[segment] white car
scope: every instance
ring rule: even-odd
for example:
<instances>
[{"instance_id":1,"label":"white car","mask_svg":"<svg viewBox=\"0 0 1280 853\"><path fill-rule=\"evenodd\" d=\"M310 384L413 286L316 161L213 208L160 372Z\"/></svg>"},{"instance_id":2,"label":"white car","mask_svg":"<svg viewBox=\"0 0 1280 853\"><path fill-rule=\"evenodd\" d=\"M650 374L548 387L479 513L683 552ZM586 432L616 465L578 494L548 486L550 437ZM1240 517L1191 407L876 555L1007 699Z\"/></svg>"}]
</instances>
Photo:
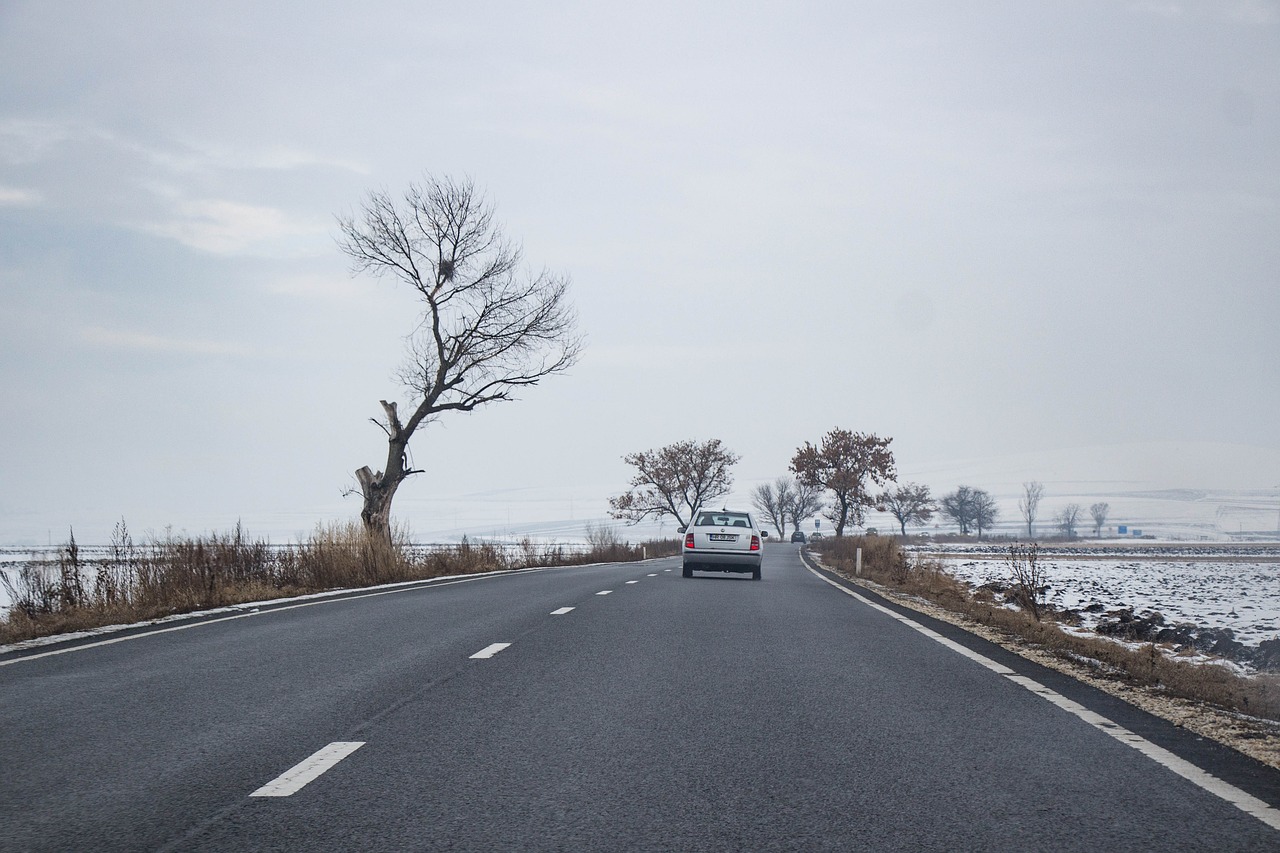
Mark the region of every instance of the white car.
<instances>
[{"instance_id":1,"label":"white car","mask_svg":"<svg viewBox=\"0 0 1280 853\"><path fill-rule=\"evenodd\" d=\"M690 578L694 570L726 572L751 573L754 580L761 580L762 548L763 534L750 513L732 510L707 510L699 509L686 529L682 551L683 563L683 577Z\"/></svg>"}]
</instances>

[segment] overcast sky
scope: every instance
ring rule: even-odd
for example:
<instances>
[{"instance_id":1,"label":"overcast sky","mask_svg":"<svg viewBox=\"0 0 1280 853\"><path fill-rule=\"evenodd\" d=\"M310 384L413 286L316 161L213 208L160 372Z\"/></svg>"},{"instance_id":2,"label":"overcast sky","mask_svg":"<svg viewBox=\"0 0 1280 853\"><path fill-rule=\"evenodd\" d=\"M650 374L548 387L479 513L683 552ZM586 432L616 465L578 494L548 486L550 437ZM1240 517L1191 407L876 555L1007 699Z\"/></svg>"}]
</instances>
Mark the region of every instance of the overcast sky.
<instances>
[{"instance_id":1,"label":"overcast sky","mask_svg":"<svg viewBox=\"0 0 1280 853\"><path fill-rule=\"evenodd\" d=\"M960 482L1003 491L1028 479L1090 478L1134 486L1273 489L1280 476L1280 3L1231 2L441 3L115 3L0 0L0 543L56 539L71 525L98 542L122 515L136 531L225 529L241 517L252 532L284 539L360 508L340 495L355 468L382 462L377 400L404 398L393 377L415 304L389 280L353 278L336 244L334 215L355 209L368 189L400 190L424 174L469 176L485 189L531 264L569 274L588 347L577 367L510 402L433 425L413 441L419 475L399 491L397 513L423 535L599 518L630 476L621 455L683 439L719 438L741 455L737 492L784 472L797 446L837 426L891 437L902 475L948 492Z\"/></svg>"}]
</instances>

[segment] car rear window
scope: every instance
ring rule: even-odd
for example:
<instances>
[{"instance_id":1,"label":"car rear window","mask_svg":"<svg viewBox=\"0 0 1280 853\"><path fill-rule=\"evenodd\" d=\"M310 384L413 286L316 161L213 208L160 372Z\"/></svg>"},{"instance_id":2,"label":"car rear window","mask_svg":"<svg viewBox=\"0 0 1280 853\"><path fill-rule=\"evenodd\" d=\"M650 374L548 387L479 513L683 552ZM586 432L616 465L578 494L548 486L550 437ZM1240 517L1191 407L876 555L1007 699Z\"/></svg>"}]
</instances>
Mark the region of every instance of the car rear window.
<instances>
[{"instance_id":1,"label":"car rear window","mask_svg":"<svg viewBox=\"0 0 1280 853\"><path fill-rule=\"evenodd\" d=\"M750 519L748 515L744 513L722 512L704 512L699 514L695 526L740 527L747 528L751 527Z\"/></svg>"}]
</instances>

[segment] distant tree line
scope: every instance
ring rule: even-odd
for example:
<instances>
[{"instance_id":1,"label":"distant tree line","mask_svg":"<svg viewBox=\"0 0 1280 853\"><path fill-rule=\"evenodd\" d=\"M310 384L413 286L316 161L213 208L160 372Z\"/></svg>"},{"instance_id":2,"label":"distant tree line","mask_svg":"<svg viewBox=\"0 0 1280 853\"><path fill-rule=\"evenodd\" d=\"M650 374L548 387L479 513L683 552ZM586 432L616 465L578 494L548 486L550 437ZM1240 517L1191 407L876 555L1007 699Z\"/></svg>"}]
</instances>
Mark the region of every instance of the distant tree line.
<instances>
[{"instance_id":1,"label":"distant tree line","mask_svg":"<svg viewBox=\"0 0 1280 853\"><path fill-rule=\"evenodd\" d=\"M878 493L873 489L897 481L894 457L888 446L893 439L836 428L827 433L816 445L807 442L798 448L790 464L791 475L757 487L752 494L752 503L784 536L788 525L798 529L802 522L821 512L833 525L838 537L851 525L862 526L867 508L891 505L889 497L895 490ZM673 517L681 527L686 526L697 506L728 494L732 487L731 467L740 459L717 439L704 442L686 441L624 456L624 461L635 469L629 490L610 499L610 516L634 523L647 518ZM902 507L904 525L932 512L931 505L906 503L896 499L891 504Z\"/></svg>"},{"instance_id":2,"label":"distant tree line","mask_svg":"<svg viewBox=\"0 0 1280 853\"><path fill-rule=\"evenodd\" d=\"M964 484L936 500L926 484L898 481L890 438L837 428L824 435L816 445L805 441L792 456L789 474L755 486L750 493L751 505L783 536L819 514L831 522L836 536L843 536L848 527L864 527L868 510L887 513L896 520L900 535L907 536L908 527L924 527L938 515L957 526L961 535L989 535L1001 515L996 499L987 491ZM628 491L610 499L610 515L633 523L670 516L683 528L699 506L727 495L733 487L732 466L741 459L718 439L706 441L688 440L622 457L635 471ZM1043 483L1025 482L1017 504L1029 539L1035 539L1035 526L1045 492ZM1064 538L1076 538L1084 509L1075 502L1064 505L1053 518L1053 525ZM1089 506L1095 535L1100 537L1111 507L1103 501Z\"/></svg>"}]
</instances>

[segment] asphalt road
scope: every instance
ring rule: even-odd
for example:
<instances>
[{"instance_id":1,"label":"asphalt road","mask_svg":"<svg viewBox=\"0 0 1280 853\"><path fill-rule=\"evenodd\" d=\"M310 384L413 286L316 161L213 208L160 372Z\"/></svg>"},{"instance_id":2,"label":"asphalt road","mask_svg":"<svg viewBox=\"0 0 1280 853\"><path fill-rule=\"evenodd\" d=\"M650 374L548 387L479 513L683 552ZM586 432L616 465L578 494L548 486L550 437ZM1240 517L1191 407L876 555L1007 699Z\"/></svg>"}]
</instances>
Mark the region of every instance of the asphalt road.
<instances>
[{"instance_id":1,"label":"asphalt road","mask_svg":"<svg viewBox=\"0 0 1280 853\"><path fill-rule=\"evenodd\" d=\"M1280 849L1280 830L1125 743L1113 723L1274 807L1280 804L1280 773L944 626L910 617L986 656L986 664L826 582L804 567L793 545L767 548L764 577L702 575L682 580L676 560L515 573L280 609L38 658L0 657L0 850L611 850L1040 850L1159 849L1231 851ZM279 778L325 749L342 756L285 785ZM1018 680L1024 675L1067 698L1057 705ZM1107 719L1094 725L1063 708L1074 703Z\"/></svg>"}]
</instances>

